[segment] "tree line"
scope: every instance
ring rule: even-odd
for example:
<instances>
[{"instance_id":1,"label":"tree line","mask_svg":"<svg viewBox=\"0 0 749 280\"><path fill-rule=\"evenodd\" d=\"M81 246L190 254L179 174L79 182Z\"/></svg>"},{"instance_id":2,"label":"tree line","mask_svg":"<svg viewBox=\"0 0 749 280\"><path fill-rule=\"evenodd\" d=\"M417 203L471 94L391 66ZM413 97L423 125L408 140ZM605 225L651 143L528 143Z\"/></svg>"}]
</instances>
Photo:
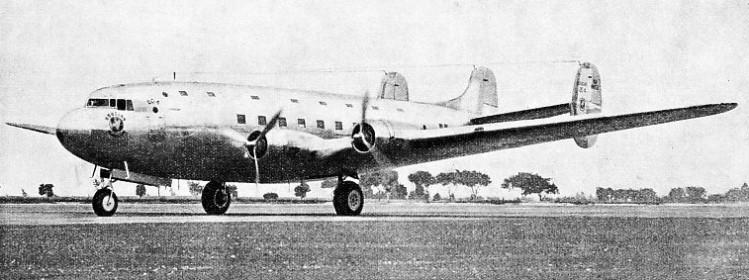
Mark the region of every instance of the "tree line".
<instances>
[{"instance_id":1,"label":"tree line","mask_svg":"<svg viewBox=\"0 0 749 280\"><path fill-rule=\"evenodd\" d=\"M655 191L651 188L637 189L620 189L604 188L600 187L596 189L596 198L598 202L605 203L644 203L648 204L665 203L710 203L733 202L749 202L749 185L745 182L741 187L733 188L722 194L717 194L707 195L705 187L692 186L672 188L666 196L659 197Z\"/></svg>"}]
</instances>

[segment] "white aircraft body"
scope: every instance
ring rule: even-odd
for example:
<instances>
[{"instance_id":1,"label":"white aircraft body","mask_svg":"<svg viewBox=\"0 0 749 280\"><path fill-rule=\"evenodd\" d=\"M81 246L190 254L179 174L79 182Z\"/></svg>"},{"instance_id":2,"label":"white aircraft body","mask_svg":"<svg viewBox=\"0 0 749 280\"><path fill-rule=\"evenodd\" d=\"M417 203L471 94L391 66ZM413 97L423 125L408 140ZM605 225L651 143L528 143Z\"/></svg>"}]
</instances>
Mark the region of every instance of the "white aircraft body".
<instances>
[{"instance_id":1,"label":"white aircraft body","mask_svg":"<svg viewBox=\"0 0 749 280\"><path fill-rule=\"evenodd\" d=\"M601 78L592 63L582 63L574 82L571 102L530 110L491 115L481 114L487 109L498 105L497 84L491 69L480 67L473 70L466 91L456 99L432 104L409 101L407 82L399 73L386 73L376 98L308 91L213 83L185 82L155 82L117 85L99 89L91 93L86 105L65 114L56 128L17 123L6 124L39 132L56 135L62 145L73 154L100 167L102 178L158 185L176 179L211 181L203 189L202 204L207 214L224 214L232 202L224 182L276 183L338 176L338 185L334 192L334 208L339 215L359 215L364 203L361 187L346 178L382 169L482 153L571 138L582 148L592 147L597 134L718 114L736 108L736 103L714 104L649 112L610 116L601 116ZM118 200L110 184L103 184L93 198L94 213L108 217L116 212ZM570 117L549 118L565 114Z\"/></svg>"}]
</instances>

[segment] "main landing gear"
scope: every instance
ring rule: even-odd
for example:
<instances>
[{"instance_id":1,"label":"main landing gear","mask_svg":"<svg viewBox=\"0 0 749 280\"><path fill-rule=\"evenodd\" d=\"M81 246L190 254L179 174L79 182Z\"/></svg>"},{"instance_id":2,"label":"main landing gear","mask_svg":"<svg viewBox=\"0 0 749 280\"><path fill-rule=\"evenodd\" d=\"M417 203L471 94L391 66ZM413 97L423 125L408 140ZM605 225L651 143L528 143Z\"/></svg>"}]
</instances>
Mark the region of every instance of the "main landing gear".
<instances>
[{"instance_id":1,"label":"main landing gear","mask_svg":"<svg viewBox=\"0 0 749 280\"><path fill-rule=\"evenodd\" d=\"M338 182L338 186L334 192L333 204L337 214L343 216L356 216L360 214L363 208L364 202L364 198L363 193L359 185L350 181L343 181L343 177L339 175Z\"/></svg>"},{"instance_id":2,"label":"main landing gear","mask_svg":"<svg viewBox=\"0 0 749 280\"><path fill-rule=\"evenodd\" d=\"M203 190L201 199L203 207L207 214L212 215L220 215L225 213L228 209L230 205L231 201L231 197L225 185L225 183L221 182L211 181L205 186Z\"/></svg>"}]
</instances>

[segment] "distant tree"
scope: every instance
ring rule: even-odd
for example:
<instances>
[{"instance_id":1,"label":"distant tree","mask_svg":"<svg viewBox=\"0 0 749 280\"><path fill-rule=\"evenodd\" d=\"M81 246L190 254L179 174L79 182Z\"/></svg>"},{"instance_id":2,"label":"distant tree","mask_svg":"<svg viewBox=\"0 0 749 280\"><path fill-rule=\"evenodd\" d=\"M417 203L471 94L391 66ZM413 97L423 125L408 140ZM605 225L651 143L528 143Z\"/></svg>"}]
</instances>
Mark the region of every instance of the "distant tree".
<instances>
[{"instance_id":1,"label":"distant tree","mask_svg":"<svg viewBox=\"0 0 749 280\"><path fill-rule=\"evenodd\" d=\"M28 197L28 193L23 189L21 189L22 193L23 198L24 197Z\"/></svg>"},{"instance_id":2,"label":"distant tree","mask_svg":"<svg viewBox=\"0 0 749 280\"><path fill-rule=\"evenodd\" d=\"M639 202L648 203L654 203L658 202L658 197L656 192L651 188L640 189L640 198Z\"/></svg>"},{"instance_id":3,"label":"distant tree","mask_svg":"<svg viewBox=\"0 0 749 280\"><path fill-rule=\"evenodd\" d=\"M265 193L263 196L264 199L267 200L277 200L279 196L275 193Z\"/></svg>"},{"instance_id":4,"label":"distant tree","mask_svg":"<svg viewBox=\"0 0 749 280\"><path fill-rule=\"evenodd\" d=\"M684 189L682 188L672 188L666 198L669 202L677 202L675 203L682 202L686 202L686 193Z\"/></svg>"},{"instance_id":5,"label":"distant tree","mask_svg":"<svg viewBox=\"0 0 749 280\"><path fill-rule=\"evenodd\" d=\"M520 188L522 191L522 195L536 194L539 196L539 200L542 200L544 193L549 194L554 194L558 193L558 189L556 185L550 182L552 178L544 178L536 174L524 172L522 172L505 179L501 186L503 188L511 189L516 188Z\"/></svg>"},{"instance_id":6,"label":"distant tree","mask_svg":"<svg viewBox=\"0 0 749 280\"><path fill-rule=\"evenodd\" d=\"M199 184L199 183L194 181L190 181L189 183L188 181L188 187L189 191L192 196L200 196L202 193L204 187Z\"/></svg>"},{"instance_id":7,"label":"distant tree","mask_svg":"<svg viewBox=\"0 0 749 280\"><path fill-rule=\"evenodd\" d=\"M53 187L55 187L51 184L40 184L39 189L39 195L50 197L52 197L54 196Z\"/></svg>"},{"instance_id":8,"label":"distant tree","mask_svg":"<svg viewBox=\"0 0 749 280\"><path fill-rule=\"evenodd\" d=\"M136 185L136 194L137 196L142 197L146 195L146 188L143 184L140 184Z\"/></svg>"},{"instance_id":9,"label":"distant tree","mask_svg":"<svg viewBox=\"0 0 749 280\"><path fill-rule=\"evenodd\" d=\"M436 193L433 198L433 201L440 201L441 199L441 197L439 193Z\"/></svg>"},{"instance_id":10,"label":"distant tree","mask_svg":"<svg viewBox=\"0 0 749 280\"><path fill-rule=\"evenodd\" d=\"M300 199L304 199L305 198L307 193L311 190L309 186L303 181L302 180L301 184L294 188L295 196L300 197Z\"/></svg>"},{"instance_id":11,"label":"distant tree","mask_svg":"<svg viewBox=\"0 0 749 280\"><path fill-rule=\"evenodd\" d=\"M443 172L441 173L440 173L434 177L434 184L439 184L443 186L448 186L448 197L449 201L454 201L455 197L453 193L452 194L452 190L448 185L456 185L455 174L454 172Z\"/></svg>"},{"instance_id":12,"label":"distant tree","mask_svg":"<svg viewBox=\"0 0 749 280\"><path fill-rule=\"evenodd\" d=\"M456 170L453 177L455 183L467 186L471 191L471 200L475 200L478 196L479 187L483 187L488 186L491 182L490 177L486 174L476 171L469 171L465 170L461 171ZM553 187L556 188L556 186Z\"/></svg>"},{"instance_id":13,"label":"distant tree","mask_svg":"<svg viewBox=\"0 0 749 280\"><path fill-rule=\"evenodd\" d=\"M236 198L238 197L238 189L236 185L226 185L227 190L231 197Z\"/></svg>"},{"instance_id":14,"label":"distant tree","mask_svg":"<svg viewBox=\"0 0 749 280\"><path fill-rule=\"evenodd\" d=\"M373 198L374 194L372 187L380 186L384 189L387 194L394 192L399 184L398 181L398 172L394 170L381 170L383 171L374 172L366 174L361 175L359 182L362 189L366 198Z\"/></svg>"},{"instance_id":15,"label":"distant tree","mask_svg":"<svg viewBox=\"0 0 749 280\"><path fill-rule=\"evenodd\" d=\"M725 196L725 200L727 201L734 202L742 202L749 201L749 185L746 184L748 183L744 183L740 188L733 188L726 192Z\"/></svg>"},{"instance_id":16,"label":"distant tree","mask_svg":"<svg viewBox=\"0 0 749 280\"><path fill-rule=\"evenodd\" d=\"M705 188L701 187L689 186L690 187L686 187L685 191L688 201L692 203L703 202L705 201L706 197L706 192Z\"/></svg>"},{"instance_id":17,"label":"distant tree","mask_svg":"<svg viewBox=\"0 0 749 280\"><path fill-rule=\"evenodd\" d=\"M409 197L417 198L424 197L428 203L429 197L428 187L433 184L434 184L435 180L434 176L430 173L426 171L418 171L413 173L408 176L408 180L415 184L415 189Z\"/></svg>"},{"instance_id":18,"label":"distant tree","mask_svg":"<svg viewBox=\"0 0 749 280\"><path fill-rule=\"evenodd\" d=\"M400 184L398 184L392 188L391 189L392 197L395 199L403 199L407 198L408 193L407 189L404 185Z\"/></svg>"},{"instance_id":19,"label":"distant tree","mask_svg":"<svg viewBox=\"0 0 749 280\"><path fill-rule=\"evenodd\" d=\"M598 187L596 190L596 196L598 201L603 202L610 202L613 197L613 192L614 192L612 188L606 188Z\"/></svg>"},{"instance_id":20,"label":"distant tree","mask_svg":"<svg viewBox=\"0 0 749 280\"><path fill-rule=\"evenodd\" d=\"M327 179L322 182L321 184L321 188L336 188L338 183L338 179L336 178L330 178L332 179Z\"/></svg>"}]
</instances>

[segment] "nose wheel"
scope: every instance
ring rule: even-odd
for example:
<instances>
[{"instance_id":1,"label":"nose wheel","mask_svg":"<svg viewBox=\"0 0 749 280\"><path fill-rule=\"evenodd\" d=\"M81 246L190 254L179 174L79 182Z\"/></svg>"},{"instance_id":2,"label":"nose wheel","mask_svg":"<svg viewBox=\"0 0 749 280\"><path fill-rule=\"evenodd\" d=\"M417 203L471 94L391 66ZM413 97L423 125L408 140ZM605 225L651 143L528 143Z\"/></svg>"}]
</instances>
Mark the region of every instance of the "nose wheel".
<instances>
[{"instance_id":1,"label":"nose wheel","mask_svg":"<svg viewBox=\"0 0 749 280\"><path fill-rule=\"evenodd\" d=\"M103 188L98 190L95 194L93 198L92 204L94 212L98 216L112 216L116 212L118 205L118 200L116 195L111 189L107 188Z\"/></svg>"}]
</instances>

